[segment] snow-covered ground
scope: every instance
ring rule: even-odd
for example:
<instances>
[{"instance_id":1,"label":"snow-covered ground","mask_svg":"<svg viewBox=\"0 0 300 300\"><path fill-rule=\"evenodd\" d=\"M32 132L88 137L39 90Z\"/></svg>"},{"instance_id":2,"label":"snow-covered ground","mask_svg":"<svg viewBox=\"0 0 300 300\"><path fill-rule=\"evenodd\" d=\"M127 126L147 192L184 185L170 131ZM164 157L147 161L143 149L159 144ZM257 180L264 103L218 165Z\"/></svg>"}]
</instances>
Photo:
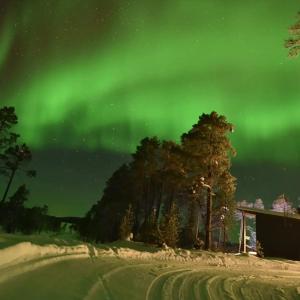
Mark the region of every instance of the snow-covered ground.
<instances>
[{"instance_id":1,"label":"snow-covered ground","mask_svg":"<svg viewBox=\"0 0 300 300\"><path fill-rule=\"evenodd\" d=\"M252 256L240 256L232 254L215 253L202 251L192 251L177 249L163 250L138 243L128 242L119 242L95 247L66 237L32 236L27 237L0 234L0 300L22 299L39 300L48 300L81 299L85 300L102 299L132 300L137 299L214 299L218 300L235 299L279 299L283 300L300 299L300 262L275 259L262 259Z\"/></svg>"}]
</instances>

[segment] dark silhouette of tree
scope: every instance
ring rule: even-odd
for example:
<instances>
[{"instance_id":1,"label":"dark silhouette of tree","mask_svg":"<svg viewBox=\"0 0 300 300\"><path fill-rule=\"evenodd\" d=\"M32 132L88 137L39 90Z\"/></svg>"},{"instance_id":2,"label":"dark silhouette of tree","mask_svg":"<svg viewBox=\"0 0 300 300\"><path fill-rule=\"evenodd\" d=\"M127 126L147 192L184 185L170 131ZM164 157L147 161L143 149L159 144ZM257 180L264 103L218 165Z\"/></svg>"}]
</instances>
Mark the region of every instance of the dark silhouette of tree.
<instances>
[{"instance_id":1,"label":"dark silhouette of tree","mask_svg":"<svg viewBox=\"0 0 300 300\"><path fill-rule=\"evenodd\" d=\"M184 164L182 158L182 150L180 146L175 143L171 141L163 141L161 148L161 162L162 160L161 168L159 172L164 189L166 193L164 200L165 209L169 210L174 202L179 199L182 194L186 184L185 179L186 173L184 168ZM158 214L160 208L161 204L158 207Z\"/></svg>"},{"instance_id":2,"label":"dark silhouette of tree","mask_svg":"<svg viewBox=\"0 0 300 300\"><path fill-rule=\"evenodd\" d=\"M129 204L128 208L127 208L123 217L121 221L120 228L119 236L121 240L128 240L130 237L131 232L132 234L132 230L134 223L134 216L133 209L131 204Z\"/></svg>"},{"instance_id":3,"label":"dark silhouette of tree","mask_svg":"<svg viewBox=\"0 0 300 300\"><path fill-rule=\"evenodd\" d=\"M159 140L155 137L151 138L144 138L137 147L136 152L132 155L133 161L130 165L132 172L134 182L136 203L135 210L135 215L134 234L138 234L137 233L139 229L145 222L149 222L149 218L155 208L155 202L156 202L159 183L159 179L157 175L160 168L160 144Z\"/></svg>"},{"instance_id":4,"label":"dark silhouette of tree","mask_svg":"<svg viewBox=\"0 0 300 300\"><path fill-rule=\"evenodd\" d=\"M17 190L13 196L11 196L9 201L12 205L17 206L24 206L24 204L28 199L29 194L29 190L27 188L25 184L22 184Z\"/></svg>"},{"instance_id":5,"label":"dark silhouette of tree","mask_svg":"<svg viewBox=\"0 0 300 300\"><path fill-rule=\"evenodd\" d=\"M17 231L27 234L30 234L36 232L40 233L43 230L52 230L49 217L47 216L48 208L47 206L39 207L26 208L25 204L28 199L29 191L25 185L21 185L14 194L13 196L9 197L8 201L0 203L0 224L6 232L13 233Z\"/></svg>"},{"instance_id":6,"label":"dark silhouette of tree","mask_svg":"<svg viewBox=\"0 0 300 300\"><path fill-rule=\"evenodd\" d=\"M44 208L35 207L30 209L26 208L24 204L27 200L29 192L25 185L20 186L13 196L12 195L6 203L7 196L11 187L14 178L17 172L21 171L30 177L34 177L37 173L33 170L26 169L26 164L31 161L32 155L30 150L26 144L18 144L19 135L11 131L13 127L18 123L18 119L14 107L4 107L0 109L0 174L9 178L0 203L0 222L6 231L10 232L14 232L17 230L24 232L26 231L26 223L31 222L33 214L37 218L46 214L45 206ZM42 226L42 222L40 218L33 226L27 226L28 230L27 231L36 231L38 226Z\"/></svg>"},{"instance_id":7,"label":"dark silhouette of tree","mask_svg":"<svg viewBox=\"0 0 300 300\"><path fill-rule=\"evenodd\" d=\"M40 233L41 233L41 231L49 229L48 224L48 220L47 215L48 211L48 207L46 205L42 207L37 207L27 208L25 209L25 213L23 218L22 223L21 231L26 234L31 234L35 232Z\"/></svg>"},{"instance_id":8,"label":"dark silhouette of tree","mask_svg":"<svg viewBox=\"0 0 300 300\"><path fill-rule=\"evenodd\" d=\"M20 146L18 145L12 146L5 150L4 152L5 153L0 155L0 158L3 164L3 165L2 169L6 171L6 174L9 178L7 185L2 198L1 202L5 202L5 200L9 191L11 185L15 175L18 170L20 171L24 171L29 177L34 177L37 173L33 170L26 170L21 167L32 159L32 155L27 145L25 144L24 144Z\"/></svg>"},{"instance_id":9,"label":"dark silhouette of tree","mask_svg":"<svg viewBox=\"0 0 300 300\"><path fill-rule=\"evenodd\" d=\"M13 126L17 124L18 120L13 107L4 107L0 109L0 154L3 154L4 149L5 150L16 142L19 135L18 135L14 133L10 132L10 130Z\"/></svg>"},{"instance_id":10,"label":"dark silhouette of tree","mask_svg":"<svg viewBox=\"0 0 300 300\"><path fill-rule=\"evenodd\" d=\"M229 133L233 131L233 125L227 122L225 117L221 115L219 116L215 111L210 114L203 114L199 117L199 121L193 127L189 132L182 135L182 146L187 155L188 159L186 162L188 175L192 182L196 183L198 182L207 193L206 200L206 210L205 249L211 249L211 237L212 227L211 229L213 207L212 198L215 193L222 190L220 183L222 177L229 172L231 164L230 161L230 155L234 155L235 151L231 145L227 135Z\"/></svg>"},{"instance_id":11,"label":"dark silhouette of tree","mask_svg":"<svg viewBox=\"0 0 300 300\"><path fill-rule=\"evenodd\" d=\"M36 172L32 170L23 170L23 165L31 160L31 152L26 144L18 145L17 142L19 135L15 133L11 132L11 128L18 123L18 119L16 115L14 107L4 107L0 109L0 174L8 177L8 182L3 195L1 202L5 202L6 198L15 175L17 171L24 171L28 176L33 177L36 175Z\"/></svg>"},{"instance_id":12,"label":"dark silhouette of tree","mask_svg":"<svg viewBox=\"0 0 300 300\"><path fill-rule=\"evenodd\" d=\"M193 245L195 245L198 238L199 227L200 223L200 215L199 204L196 197L189 195L188 201L186 203L186 219L185 224L181 233L181 235L180 242L181 246L190 248L195 246Z\"/></svg>"},{"instance_id":13,"label":"dark silhouette of tree","mask_svg":"<svg viewBox=\"0 0 300 300\"><path fill-rule=\"evenodd\" d=\"M3 227L6 232L12 233L18 230L21 230L22 226L22 222L24 218L25 211L25 207L24 205L27 200L29 195L29 191L24 184L17 189L17 190L14 195L10 197L8 202L6 203L1 202L1 211L0 209L1 217L1 222Z\"/></svg>"},{"instance_id":14,"label":"dark silhouette of tree","mask_svg":"<svg viewBox=\"0 0 300 300\"><path fill-rule=\"evenodd\" d=\"M300 51L300 11L297 16L298 18L297 22L289 28L289 32L291 36L288 40L285 41L285 46L289 51L288 53L289 57L296 57L299 55Z\"/></svg>"},{"instance_id":15,"label":"dark silhouette of tree","mask_svg":"<svg viewBox=\"0 0 300 300\"><path fill-rule=\"evenodd\" d=\"M128 165L124 164L119 169L115 171L111 178L107 182L101 200L94 205L86 215L81 225L80 232L82 236L95 241L107 242L117 240L119 237L120 229L120 225L125 212L131 202L134 210L134 204L133 199L134 199L132 175Z\"/></svg>"},{"instance_id":16,"label":"dark silhouette of tree","mask_svg":"<svg viewBox=\"0 0 300 300\"><path fill-rule=\"evenodd\" d=\"M154 208L149 215L147 215L139 231L138 238L138 240L140 240L146 243L152 244L156 244L159 243L159 230L156 218L156 213Z\"/></svg>"},{"instance_id":17,"label":"dark silhouette of tree","mask_svg":"<svg viewBox=\"0 0 300 300\"><path fill-rule=\"evenodd\" d=\"M134 184L136 188L136 204L134 232L139 239L148 243L158 241L158 231L159 219L161 216L161 208L164 206L168 211L178 196L185 175L182 162L180 158L181 152L180 147L171 141L166 141L160 142L156 137L143 139L138 147L136 152L133 156L133 161L130 165L134 179Z\"/></svg>"}]
</instances>

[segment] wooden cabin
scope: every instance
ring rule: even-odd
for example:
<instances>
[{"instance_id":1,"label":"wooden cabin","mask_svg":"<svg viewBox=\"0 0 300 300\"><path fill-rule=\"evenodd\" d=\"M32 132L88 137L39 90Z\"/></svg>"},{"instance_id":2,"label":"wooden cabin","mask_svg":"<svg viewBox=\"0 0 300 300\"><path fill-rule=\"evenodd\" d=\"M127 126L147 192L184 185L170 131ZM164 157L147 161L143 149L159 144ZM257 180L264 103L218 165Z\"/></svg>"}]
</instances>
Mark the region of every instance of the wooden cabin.
<instances>
[{"instance_id":1,"label":"wooden cabin","mask_svg":"<svg viewBox=\"0 0 300 300\"><path fill-rule=\"evenodd\" d=\"M242 248L243 252L247 252L246 243L247 239L246 226L247 215L251 215L256 217L256 240L260 242L265 257L278 257L296 260L300 260L300 214L298 213L293 214L284 212L278 212L253 208L239 207L237 209L242 212L243 217L242 220Z\"/></svg>"}]
</instances>

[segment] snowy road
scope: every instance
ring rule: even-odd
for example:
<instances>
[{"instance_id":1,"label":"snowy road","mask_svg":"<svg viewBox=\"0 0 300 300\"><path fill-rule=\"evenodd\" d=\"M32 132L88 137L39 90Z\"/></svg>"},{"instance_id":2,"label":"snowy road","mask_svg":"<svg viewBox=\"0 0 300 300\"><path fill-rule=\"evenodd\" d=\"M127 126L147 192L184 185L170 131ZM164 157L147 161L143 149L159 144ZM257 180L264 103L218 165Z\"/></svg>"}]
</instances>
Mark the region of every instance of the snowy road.
<instances>
[{"instance_id":1,"label":"snowy road","mask_svg":"<svg viewBox=\"0 0 300 300\"><path fill-rule=\"evenodd\" d=\"M47 254L47 249L40 255L42 247L38 248L29 259L18 259L12 256L6 260L6 264L0 264L0 300L24 299L37 300L48 300L81 299L85 300L104 299L126 300L143 299L147 300L172 299L197 299L232 300L253 299L257 300L276 299L285 300L300 299L297 289L300 285L300 262L286 262L245 257L224 256L223 254L201 255L199 259L191 257L189 252L186 256L164 252L140 254L140 252L128 249L101 250L91 253L90 247L82 247L70 250L55 248L57 253L53 249L51 255ZM6 256L16 247L11 247L10 251L6 251Z\"/></svg>"}]
</instances>

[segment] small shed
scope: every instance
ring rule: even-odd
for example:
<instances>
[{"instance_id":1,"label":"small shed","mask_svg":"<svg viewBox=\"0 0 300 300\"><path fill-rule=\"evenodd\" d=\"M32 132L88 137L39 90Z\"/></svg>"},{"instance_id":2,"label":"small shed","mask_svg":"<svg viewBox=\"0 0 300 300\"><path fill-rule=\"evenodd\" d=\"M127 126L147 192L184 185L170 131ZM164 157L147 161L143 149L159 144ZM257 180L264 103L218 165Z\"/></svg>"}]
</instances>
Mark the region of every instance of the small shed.
<instances>
[{"instance_id":1,"label":"small shed","mask_svg":"<svg viewBox=\"0 0 300 300\"><path fill-rule=\"evenodd\" d=\"M256 240L260 242L263 250L264 256L271 257L278 257L296 260L300 260L300 214L297 213L293 214L285 212L275 212L275 211L243 207L238 207L237 209L242 212L243 217L242 219L243 237L242 242L244 251L246 251L246 230L246 216L251 215L256 217Z\"/></svg>"}]
</instances>

